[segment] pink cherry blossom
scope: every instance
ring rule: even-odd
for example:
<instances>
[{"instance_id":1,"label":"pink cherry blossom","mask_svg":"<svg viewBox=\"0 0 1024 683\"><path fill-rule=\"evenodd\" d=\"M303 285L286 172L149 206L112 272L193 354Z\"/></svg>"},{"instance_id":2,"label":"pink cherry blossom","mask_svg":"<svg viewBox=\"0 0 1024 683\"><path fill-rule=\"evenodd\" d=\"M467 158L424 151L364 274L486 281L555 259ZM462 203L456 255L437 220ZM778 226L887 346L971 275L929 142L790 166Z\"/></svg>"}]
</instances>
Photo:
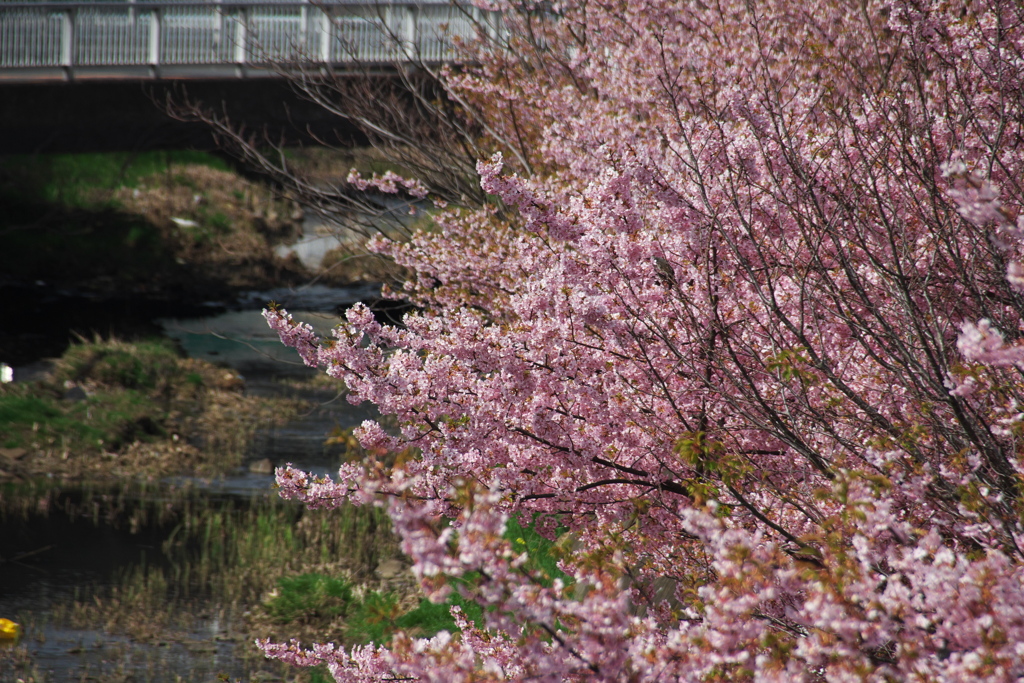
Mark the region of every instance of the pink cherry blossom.
<instances>
[{"instance_id":1,"label":"pink cherry blossom","mask_svg":"<svg viewBox=\"0 0 1024 683\"><path fill-rule=\"evenodd\" d=\"M1006 681L1024 677L1024 534L1021 474L1024 249L1024 8L1011 0L870 0L866 3L627 0L611 3L502 4L508 36L480 43L445 79L454 100L477 108L491 155L476 168L492 204L437 211L433 229L400 243L378 237L373 246L413 273L395 296L417 304L400 327L381 324L360 304L324 339L280 309L265 312L269 323L301 357L344 383L353 402L371 401L399 427L364 424L357 434L370 452L416 447L418 455L390 469L373 457L319 480L287 467L277 473L282 494L316 507L351 502L386 506L426 595L442 601L456 588L445 577L483 576L457 589L485 608L483 624L455 613L459 631L357 648L260 643L267 655L304 666L325 662L338 681L430 680L659 681ZM569 584L539 577L503 533L512 515L557 538ZM398 177L352 178L354 185L415 194L415 186Z\"/></svg>"}]
</instances>

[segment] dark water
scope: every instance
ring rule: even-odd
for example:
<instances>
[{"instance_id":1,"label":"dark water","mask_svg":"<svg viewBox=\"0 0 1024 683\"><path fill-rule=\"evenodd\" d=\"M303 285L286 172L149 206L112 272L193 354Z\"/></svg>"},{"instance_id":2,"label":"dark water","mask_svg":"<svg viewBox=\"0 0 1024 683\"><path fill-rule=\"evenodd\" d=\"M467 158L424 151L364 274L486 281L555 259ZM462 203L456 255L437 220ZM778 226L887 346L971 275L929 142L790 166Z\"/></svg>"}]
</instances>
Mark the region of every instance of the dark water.
<instances>
[{"instance_id":1,"label":"dark water","mask_svg":"<svg viewBox=\"0 0 1024 683\"><path fill-rule=\"evenodd\" d=\"M318 474L332 474L338 466L338 451L323 444L333 429L353 427L378 415L370 405L353 406L340 392L341 387L297 388L289 380L314 377L319 371L304 366L296 352L283 346L263 318L260 310L244 309L206 318L162 320L166 335L177 340L190 356L225 364L238 371L246 381L246 391L254 396L284 395L306 399L314 406L296 422L256 433L249 462L267 458L277 467L288 463ZM312 287L305 290L279 290L250 294L252 302L275 300L287 307L296 319L310 323L319 334L327 335L340 318L337 311L379 290ZM251 474L244 467L231 476L211 482L193 481L195 485L223 492L250 493L256 490L265 490L273 484L273 476Z\"/></svg>"},{"instance_id":2,"label":"dark water","mask_svg":"<svg viewBox=\"0 0 1024 683\"><path fill-rule=\"evenodd\" d=\"M129 568L148 565L154 567L171 565L161 548L179 524L179 516L154 514L160 507L160 487L142 491L63 489L6 485L1 492L5 513L0 530L0 546L4 562L0 563L0 614L21 624L25 632L17 652L12 648L0 653L0 680L75 681L83 680L110 681L213 681L220 675L246 680L258 667L246 662L225 622L219 619L217 606L196 610L190 623L166 640L135 641L129 632L109 633L102 624L73 627L53 615L54 610L92 599L103 599ZM173 602L173 589L166 597Z\"/></svg>"},{"instance_id":3,"label":"dark water","mask_svg":"<svg viewBox=\"0 0 1024 683\"><path fill-rule=\"evenodd\" d=\"M254 655L254 645L238 641L228 609L210 594L205 603L190 599L186 625L166 640L138 639L118 628L111 635L103 624L74 629L52 615L71 604L101 597L132 571L146 565L172 567L164 548L181 523L183 499L199 500L210 509L257 505L273 496L273 475L252 473L245 465L227 476L213 481L183 477L144 486L59 489L44 485L5 485L0 492L0 618L16 619L27 631L16 650L0 642L0 681L132 681L136 683L281 680L285 673ZM340 456L323 442L335 427L350 427L376 415L368 406L352 406L331 387L308 389L291 380L310 376L316 371L303 367L294 351L283 347L255 309L249 308L205 318L160 320L166 334L178 340L189 355L226 364L244 375L248 392L259 395L294 395L310 400L314 407L298 421L257 434L247 462L268 458L277 466L289 461L312 472L329 473L336 470ZM364 291L315 289L252 294L253 303L273 298L295 309L294 314L326 332L337 320L336 310L366 296ZM168 604L174 604L176 586L168 588Z\"/></svg>"}]
</instances>

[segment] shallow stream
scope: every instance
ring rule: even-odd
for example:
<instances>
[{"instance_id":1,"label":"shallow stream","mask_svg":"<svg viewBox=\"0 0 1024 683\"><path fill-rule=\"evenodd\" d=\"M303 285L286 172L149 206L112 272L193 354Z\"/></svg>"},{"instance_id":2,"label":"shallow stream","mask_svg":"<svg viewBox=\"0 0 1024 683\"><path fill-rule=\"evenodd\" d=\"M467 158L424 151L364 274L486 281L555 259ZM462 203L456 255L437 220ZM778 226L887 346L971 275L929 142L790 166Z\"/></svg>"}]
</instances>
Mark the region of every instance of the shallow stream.
<instances>
[{"instance_id":1,"label":"shallow stream","mask_svg":"<svg viewBox=\"0 0 1024 683\"><path fill-rule=\"evenodd\" d=\"M251 293L238 309L210 317L160 320L166 334L179 341L189 355L229 366L244 376L247 393L292 395L308 399L314 407L297 421L257 433L244 466L215 481L180 477L156 483L66 487L40 482L0 485L0 617L21 622L26 633L17 647L0 653L0 681L132 681L136 683L287 680L292 674L262 659L251 643L243 641L238 626L256 597L246 586L259 584L249 575L259 567L231 567L233 563L277 562L269 545L280 544L282 553L328 556L338 552L361 553L351 545L362 521L340 531L335 523L278 500L273 490L273 475L255 464L267 459L275 466L289 462L308 470L326 474L337 468L340 453L323 443L332 430L356 425L375 414L369 406L352 406L328 384L308 382L316 372L302 365L293 350L283 348L256 308L272 298L324 332L336 322L339 309L376 295L372 289L311 288ZM121 605L120 611L103 608L105 600ZM291 531L302 521L306 537ZM373 564L372 554L362 553L360 561Z\"/></svg>"}]
</instances>

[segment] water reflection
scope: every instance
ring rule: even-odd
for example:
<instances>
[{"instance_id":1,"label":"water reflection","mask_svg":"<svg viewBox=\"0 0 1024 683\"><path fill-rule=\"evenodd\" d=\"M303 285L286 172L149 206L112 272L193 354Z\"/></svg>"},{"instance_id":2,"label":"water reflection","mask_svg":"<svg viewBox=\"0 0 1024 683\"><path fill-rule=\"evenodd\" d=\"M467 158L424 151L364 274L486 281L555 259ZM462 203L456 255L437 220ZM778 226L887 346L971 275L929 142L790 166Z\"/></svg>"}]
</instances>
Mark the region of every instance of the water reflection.
<instances>
[{"instance_id":1,"label":"water reflection","mask_svg":"<svg viewBox=\"0 0 1024 683\"><path fill-rule=\"evenodd\" d=\"M241 468L225 477L210 481L181 477L171 480L175 485L188 482L213 492L243 494L265 490L273 485L273 474L251 471L252 464L266 459L275 467L291 462L301 468L321 475L335 473L343 453L342 447L326 445L325 441L334 430L352 427L379 415L371 404L351 405L343 394L344 387L334 382L299 381L318 378L321 373L302 364L296 352L283 346L257 310L241 310L206 318L184 319L169 319L161 321L168 336L178 341L190 356L215 360L237 370L244 379L247 393L259 396L275 395L304 399L311 407L298 420L272 429L260 430L255 435L249 457ZM297 319L310 322L319 333L326 335L338 319L337 315L319 310L296 310ZM331 290L335 294L329 300L323 292L315 294L323 305L346 300L338 291L351 294L351 290Z\"/></svg>"},{"instance_id":2,"label":"water reflection","mask_svg":"<svg viewBox=\"0 0 1024 683\"><path fill-rule=\"evenodd\" d=\"M151 484L132 483L63 488L44 483L0 484L0 616L20 621L26 631L21 643L0 652L0 680L49 681L82 680L151 682L231 680L281 680L295 673L263 659L251 644L252 617L279 577L311 567L355 577L371 574L383 556L397 554L397 545L381 528L380 511L308 512L298 505L279 500L273 490L273 475L249 466L264 459L277 466L288 462L322 475L335 472L343 455L342 447L325 445L325 438L336 429L350 427L377 415L370 405L351 406L334 384L313 380L317 372L302 365L294 351L283 347L257 311L250 308L203 318L161 320L160 325L192 356L218 362L242 374L249 394L303 397L312 407L296 422L257 432L245 465L215 480L182 476ZM366 297L370 291L311 288L252 294L253 302L277 299L324 334L337 322L337 310Z\"/></svg>"},{"instance_id":3,"label":"water reflection","mask_svg":"<svg viewBox=\"0 0 1024 683\"><path fill-rule=\"evenodd\" d=\"M217 675L242 680L278 678L289 672L277 663L264 661L251 643L259 624L254 618L278 579L316 567L327 574L357 578L371 575L382 559L397 554L397 543L380 529L383 522L380 510L347 508L340 512L310 511L265 492L248 496L213 495L210 491L139 485L104 489L65 489L7 484L0 491L0 547L5 561L0 564L0 613L22 623L26 635L17 647L0 652L0 681L126 680L164 682L216 680Z\"/></svg>"}]
</instances>

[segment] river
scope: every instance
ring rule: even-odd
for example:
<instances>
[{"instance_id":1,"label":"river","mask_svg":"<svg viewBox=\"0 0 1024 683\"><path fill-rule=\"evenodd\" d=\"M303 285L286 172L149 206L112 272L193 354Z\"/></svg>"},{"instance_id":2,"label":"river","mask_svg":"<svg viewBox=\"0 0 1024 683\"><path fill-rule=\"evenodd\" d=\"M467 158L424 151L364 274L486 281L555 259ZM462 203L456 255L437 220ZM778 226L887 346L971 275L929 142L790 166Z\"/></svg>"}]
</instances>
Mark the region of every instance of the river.
<instances>
[{"instance_id":1,"label":"river","mask_svg":"<svg viewBox=\"0 0 1024 683\"><path fill-rule=\"evenodd\" d=\"M260 658L241 626L267 587L234 564L279 562L265 546L296 544L295 557L280 560L298 568L303 555L327 557L353 543L352 529L340 530L323 520L321 530L300 538L291 530L301 521L308 526L311 513L277 499L265 460L277 466L288 462L317 473L331 473L339 463L338 449L325 446L325 438L334 429L353 426L376 415L370 406L352 406L329 384L304 382L316 372L302 365L293 351L283 347L261 317L259 306L274 299L325 332L336 322L339 309L377 295L373 287L341 289L313 286L301 289L255 292L242 296L234 309L207 317L158 320L166 335L176 339L188 355L228 365L244 376L247 393L285 394L308 399L314 407L297 421L257 433L244 466L226 476L211 481L181 476L156 483L59 487L44 481L0 486L0 556L0 616L21 622L26 632L18 648L0 654L0 680L165 682L233 680L254 681L290 680L290 672ZM371 571L379 559L372 550L353 554L352 571ZM210 533L211 519L223 526Z\"/></svg>"}]
</instances>

